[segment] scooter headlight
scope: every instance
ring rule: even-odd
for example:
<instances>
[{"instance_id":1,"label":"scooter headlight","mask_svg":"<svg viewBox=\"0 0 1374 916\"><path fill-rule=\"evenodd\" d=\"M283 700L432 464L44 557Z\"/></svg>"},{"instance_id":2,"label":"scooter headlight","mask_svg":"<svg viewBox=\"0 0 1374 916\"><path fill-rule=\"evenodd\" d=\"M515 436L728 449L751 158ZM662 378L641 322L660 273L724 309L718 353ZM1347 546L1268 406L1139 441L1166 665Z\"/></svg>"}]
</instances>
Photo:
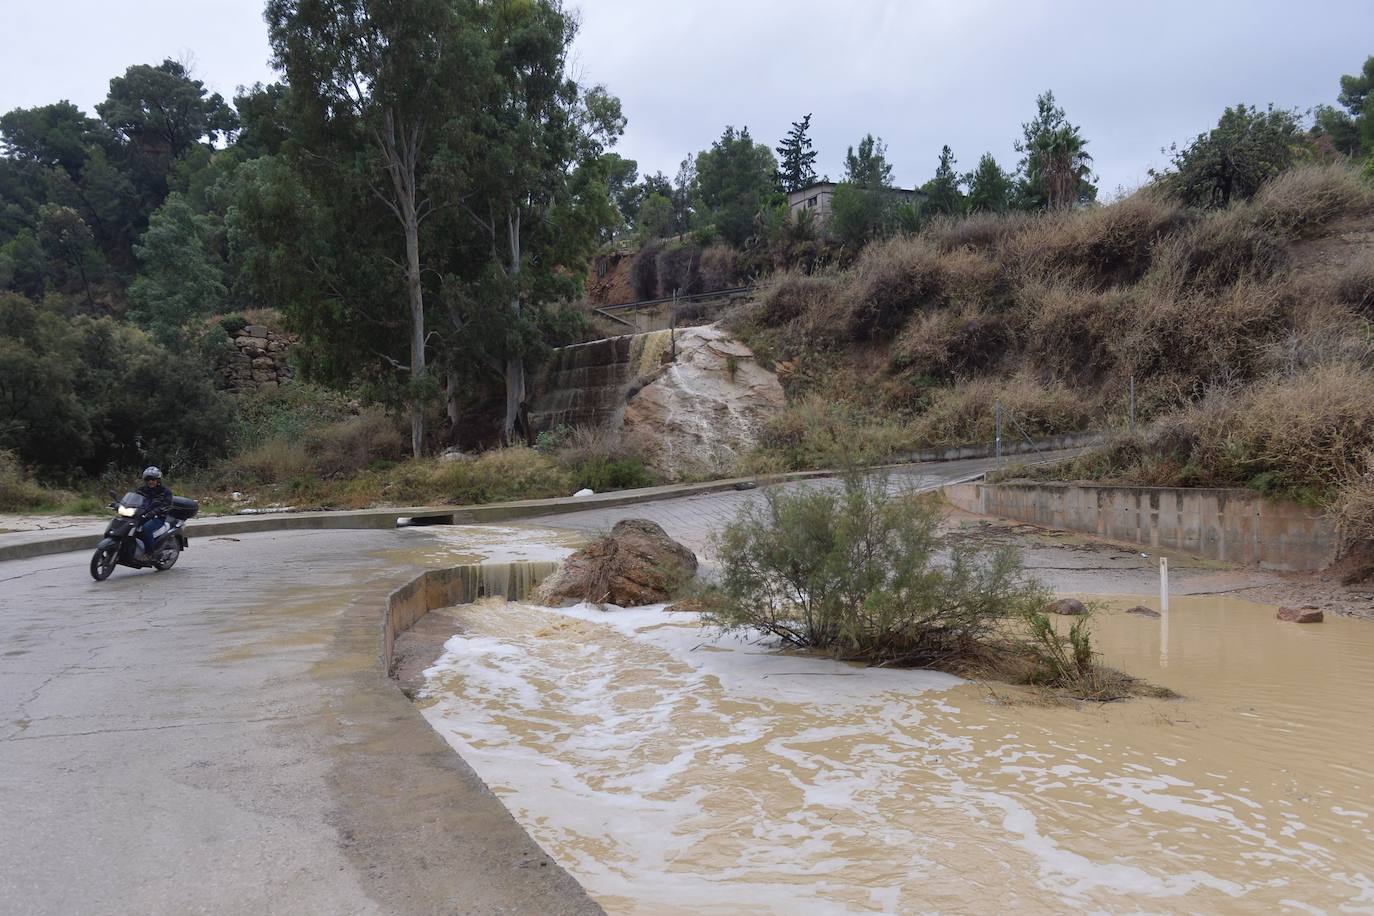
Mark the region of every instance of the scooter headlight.
<instances>
[{"instance_id":1,"label":"scooter headlight","mask_svg":"<svg viewBox=\"0 0 1374 916\"><path fill-rule=\"evenodd\" d=\"M118 510L118 515L122 517L132 517L136 515L138 510L134 507L122 506Z\"/></svg>"}]
</instances>

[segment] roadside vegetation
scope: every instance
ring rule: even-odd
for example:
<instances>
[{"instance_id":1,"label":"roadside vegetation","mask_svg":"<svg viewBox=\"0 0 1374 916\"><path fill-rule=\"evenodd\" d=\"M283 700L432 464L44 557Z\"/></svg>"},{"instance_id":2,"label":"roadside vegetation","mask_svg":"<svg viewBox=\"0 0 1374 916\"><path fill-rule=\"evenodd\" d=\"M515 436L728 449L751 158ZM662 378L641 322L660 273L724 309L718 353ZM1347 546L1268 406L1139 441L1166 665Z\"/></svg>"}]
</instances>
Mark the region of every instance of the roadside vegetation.
<instances>
[{"instance_id":1,"label":"roadside vegetation","mask_svg":"<svg viewBox=\"0 0 1374 916\"><path fill-rule=\"evenodd\" d=\"M934 668L964 675L1035 685L1078 699L1112 701L1150 689L1100 664L1091 642L1088 617L1076 619L1066 636L1059 633L1044 611L1051 594L1023 570L1018 553L1008 545L988 547L969 540L941 538L939 505L931 496L895 491L885 474L846 475L841 488L769 489L760 503L748 505L719 535L714 546L720 569L719 584L698 597L706 624L730 633L766 634L781 646L874 665Z\"/></svg>"}]
</instances>

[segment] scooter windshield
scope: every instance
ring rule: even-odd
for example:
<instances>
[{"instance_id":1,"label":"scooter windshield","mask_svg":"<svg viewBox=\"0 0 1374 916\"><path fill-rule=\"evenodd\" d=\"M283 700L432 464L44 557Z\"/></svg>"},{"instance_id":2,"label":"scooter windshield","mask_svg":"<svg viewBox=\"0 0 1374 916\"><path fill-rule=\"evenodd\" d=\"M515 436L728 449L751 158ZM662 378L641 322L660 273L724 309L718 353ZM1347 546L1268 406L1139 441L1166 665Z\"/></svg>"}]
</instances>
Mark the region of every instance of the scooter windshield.
<instances>
[{"instance_id":1,"label":"scooter windshield","mask_svg":"<svg viewBox=\"0 0 1374 916\"><path fill-rule=\"evenodd\" d=\"M144 497L135 491L132 491L125 494L120 503L121 507L136 509L142 508L144 504Z\"/></svg>"}]
</instances>

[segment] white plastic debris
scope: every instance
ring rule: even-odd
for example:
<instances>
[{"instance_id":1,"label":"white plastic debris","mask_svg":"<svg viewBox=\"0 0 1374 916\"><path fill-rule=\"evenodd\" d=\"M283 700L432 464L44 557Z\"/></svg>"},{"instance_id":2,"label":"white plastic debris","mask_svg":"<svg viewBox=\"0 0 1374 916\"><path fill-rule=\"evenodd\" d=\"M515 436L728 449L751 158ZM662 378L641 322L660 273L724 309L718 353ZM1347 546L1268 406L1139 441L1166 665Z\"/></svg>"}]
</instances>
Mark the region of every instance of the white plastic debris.
<instances>
[{"instance_id":1,"label":"white plastic debris","mask_svg":"<svg viewBox=\"0 0 1374 916\"><path fill-rule=\"evenodd\" d=\"M588 488L583 488L573 494L574 498L583 497L594 495L594 491Z\"/></svg>"}]
</instances>

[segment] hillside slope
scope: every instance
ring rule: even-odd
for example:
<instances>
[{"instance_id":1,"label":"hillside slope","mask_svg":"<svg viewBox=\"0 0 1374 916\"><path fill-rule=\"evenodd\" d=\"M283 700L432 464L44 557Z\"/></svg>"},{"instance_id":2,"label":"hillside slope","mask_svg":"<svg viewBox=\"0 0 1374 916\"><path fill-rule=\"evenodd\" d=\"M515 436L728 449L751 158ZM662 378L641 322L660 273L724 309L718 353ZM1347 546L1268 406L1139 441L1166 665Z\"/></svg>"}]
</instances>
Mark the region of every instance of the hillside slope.
<instances>
[{"instance_id":1,"label":"hillside slope","mask_svg":"<svg viewBox=\"0 0 1374 916\"><path fill-rule=\"evenodd\" d=\"M1216 211L1189 210L1149 189L1108 206L1038 215L977 215L872 245L845 272L777 275L758 302L734 315L730 326L758 352L779 362L791 407L766 430L760 464L792 466L876 459L914 446L992 438L995 404L1001 402L1009 434L1034 436L1085 429L1126 430L1131 378L1135 380L1139 434L1122 433L1068 470L1071 475L1146 484L1247 486L1335 508L1371 534L1374 504L1370 464L1374 439L1374 188L1347 166L1297 168L1274 179L1251 202Z\"/></svg>"}]
</instances>

